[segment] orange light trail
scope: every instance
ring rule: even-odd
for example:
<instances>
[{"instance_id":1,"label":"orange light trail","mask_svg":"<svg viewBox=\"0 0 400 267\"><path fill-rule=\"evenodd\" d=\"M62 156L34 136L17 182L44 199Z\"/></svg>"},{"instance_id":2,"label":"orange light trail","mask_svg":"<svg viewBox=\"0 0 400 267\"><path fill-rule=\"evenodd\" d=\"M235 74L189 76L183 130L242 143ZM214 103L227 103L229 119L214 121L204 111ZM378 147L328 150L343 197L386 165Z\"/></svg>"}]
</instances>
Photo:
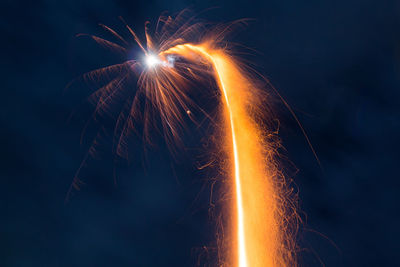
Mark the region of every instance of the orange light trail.
<instances>
[{"instance_id":1,"label":"orange light trail","mask_svg":"<svg viewBox=\"0 0 400 267\"><path fill-rule=\"evenodd\" d=\"M232 144L232 148L234 163L235 190L236 196L237 224L238 252L238 267L248 267L247 261L245 234L243 205L241 183L241 177L240 166L235 129L235 123L229 99L227 89L225 88L226 80L224 73L224 59L217 55L219 54L211 55L204 46L196 46L189 44L184 45L179 45L164 52L160 55L171 53L174 53L183 55L187 55L185 48L196 51L211 61L215 69L218 84L223 94L229 119L229 126L231 134Z\"/></svg>"},{"instance_id":2,"label":"orange light trail","mask_svg":"<svg viewBox=\"0 0 400 267\"><path fill-rule=\"evenodd\" d=\"M267 169L275 162L266 162L264 148L266 148L266 153L273 154L269 145L263 142L262 131L251 118L248 110L253 101L257 102L252 93L254 83L246 77L233 60L222 50L209 48L207 44L198 45L184 44L171 48L164 52L160 53L161 57L168 54L176 54L194 60L195 54L199 54L211 62L215 72L216 79L225 103L225 120L228 124L226 127L232 136L226 138L231 140L231 150L233 165L234 188L236 204L233 212L236 218L235 242L232 247L237 249L236 259L232 261L237 267L280 266L287 266L295 263L282 249L286 237L285 228L280 220L285 220L284 215L277 198L280 189L275 185L277 177L274 168Z\"/></svg>"},{"instance_id":3,"label":"orange light trail","mask_svg":"<svg viewBox=\"0 0 400 267\"><path fill-rule=\"evenodd\" d=\"M242 197L241 181L240 172L240 166L237 148L234 119L233 118L232 111L224 83L223 75L220 73L222 68L221 68L220 64L216 64L219 60L207 54L211 59L216 70L219 81L219 85L222 89L225 100L226 106L229 113L229 117L233 150L234 160L235 178L236 198L237 220L238 233L237 231L238 239L238 261L240 267L247 267L246 243L245 240L244 219L244 215Z\"/></svg>"}]
</instances>

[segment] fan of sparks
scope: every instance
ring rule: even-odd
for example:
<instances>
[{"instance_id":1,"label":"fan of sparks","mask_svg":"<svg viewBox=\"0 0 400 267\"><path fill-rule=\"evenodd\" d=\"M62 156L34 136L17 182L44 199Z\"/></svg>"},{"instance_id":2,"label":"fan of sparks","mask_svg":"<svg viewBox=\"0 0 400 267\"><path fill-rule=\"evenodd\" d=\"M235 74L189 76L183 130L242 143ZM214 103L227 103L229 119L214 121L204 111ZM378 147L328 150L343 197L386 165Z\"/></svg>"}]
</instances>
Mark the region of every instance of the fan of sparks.
<instances>
[{"instance_id":1,"label":"fan of sparks","mask_svg":"<svg viewBox=\"0 0 400 267\"><path fill-rule=\"evenodd\" d=\"M198 88L209 87L219 98L219 104L215 108L217 116L212 118L222 131L221 146L222 154L227 156L223 166L219 166L229 177L220 177L224 182L224 189L230 200L222 211L227 219L222 223L227 231L219 242L219 261L210 265L223 266L253 267L260 266L296 266L295 252L296 245L294 240L297 228L296 201L277 162L280 143L270 123L272 114L268 104L269 96L266 92L269 86L267 81L233 55L231 45L225 40L233 25L241 22L212 26L197 22L184 11L173 17L161 15L151 33L149 22L145 24L145 43L141 42L135 32L125 23L132 40L141 48L143 56L137 59L130 59L132 44L111 28L101 25L107 31L112 34L114 42L95 36L91 36L97 43L127 58L125 62L92 71L82 76L87 81L106 81L90 97L96 105L95 115L113 113L115 105L119 106L115 127L113 147L116 154L123 157L128 157L127 139L132 132L139 131L137 125L142 125L140 131L146 142L150 142L150 137L156 128L163 134L168 145L172 147L180 144L185 119L189 118L195 121L198 112L208 115L190 92ZM79 169L72 186L79 187ZM194 85L201 83L201 87Z\"/></svg>"}]
</instances>

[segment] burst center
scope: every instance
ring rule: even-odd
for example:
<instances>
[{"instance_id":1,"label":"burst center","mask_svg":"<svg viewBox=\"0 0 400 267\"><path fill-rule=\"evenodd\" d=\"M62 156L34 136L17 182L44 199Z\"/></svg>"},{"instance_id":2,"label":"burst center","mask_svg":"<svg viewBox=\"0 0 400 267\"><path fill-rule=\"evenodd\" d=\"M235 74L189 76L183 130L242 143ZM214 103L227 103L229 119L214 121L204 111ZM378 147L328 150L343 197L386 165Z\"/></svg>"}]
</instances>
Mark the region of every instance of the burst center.
<instances>
[{"instance_id":1,"label":"burst center","mask_svg":"<svg viewBox=\"0 0 400 267\"><path fill-rule=\"evenodd\" d=\"M152 68L161 63L160 59L156 56L152 54L147 54L149 55L146 55L145 61L148 67L151 68Z\"/></svg>"}]
</instances>

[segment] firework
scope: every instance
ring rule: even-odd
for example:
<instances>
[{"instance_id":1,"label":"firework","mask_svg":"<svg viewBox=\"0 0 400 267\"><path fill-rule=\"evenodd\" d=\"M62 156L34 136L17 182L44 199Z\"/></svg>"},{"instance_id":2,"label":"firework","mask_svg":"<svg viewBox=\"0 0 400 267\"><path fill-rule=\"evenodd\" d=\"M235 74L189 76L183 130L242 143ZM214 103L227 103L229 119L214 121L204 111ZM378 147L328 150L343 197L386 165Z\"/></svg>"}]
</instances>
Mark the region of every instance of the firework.
<instances>
[{"instance_id":1,"label":"firework","mask_svg":"<svg viewBox=\"0 0 400 267\"><path fill-rule=\"evenodd\" d=\"M121 156L127 156L127 138L139 121L143 122L143 134L145 141L150 142L151 130L158 125L154 121L160 121L163 134L170 148L181 143L180 134L187 116L194 120L193 113L201 112L209 116L190 96L194 83L201 83L216 91L220 98L220 107L216 107L219 112L215 121L224 132L221 146L228 158L226 166L220 166L228 172L226 191L231 198L228 206L222 211L229 215L230 221L222 223L229 226L229 234L221 240L220 252L222 256L218 266L296 266L294 236L297 224L297 215L293 199L277 162L279 142L274 131L269 128L268 119L272 119L268 107L268 98L264 90L267 85L264 79L234 57L230 45L225 40L233 24L210 27L186 17L186 12L182 12L174 18L167 16L160 16L152 35L147 22L145 26L146 43L142 44L135 32L128 25L126 27L143 52L143 58L138 60L128 60L124 63L93 71L84 75L84 79L89 80L103 79L106 75L111 81L103 86L91 96L96 103L95 114L111 112L111 108L117 100L123 111L117 116L114 140L114 152ZM116 38L116 42L111 42L98 37L92 36L95 41L119 53L129 55L129 43L109 27L101 25ZM214 82L209 83L209 77L214 77ZM79 182L76 176L75 185ZM132 82L138 76L137 82Z\"/></svg>"}]
</instances>

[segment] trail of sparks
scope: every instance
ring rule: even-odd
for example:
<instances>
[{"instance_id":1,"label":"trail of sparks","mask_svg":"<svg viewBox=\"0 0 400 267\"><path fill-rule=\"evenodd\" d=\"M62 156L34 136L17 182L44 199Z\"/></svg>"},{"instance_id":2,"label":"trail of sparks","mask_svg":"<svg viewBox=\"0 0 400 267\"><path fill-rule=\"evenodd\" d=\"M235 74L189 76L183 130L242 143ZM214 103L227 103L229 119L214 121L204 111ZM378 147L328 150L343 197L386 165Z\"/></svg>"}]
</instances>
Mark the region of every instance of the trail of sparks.
<instances>
[{"instance_id":1,"label":"trail of sparks","mask_svg":"<svg viewBox=\"0 0 400 267\"><path fill-rule=\"evenodd\" d=\"M170 17L160 17L156 30L159 26L162 32L155 32L156 41L151 38L146 27L147 50L130 27L126 26L146 55L145 62L148 66L143 68L138 81L138 93L127 100L126 115L119 115L116 128L120 133L115 144L115 152L124 157L127 153L125 137L138 119L144 119L144 137L149 139L149 128L147 118L154 118L154 111L158 112L167 142L180 143L178 131L183 125L183 113L191 114L190 107L195 106L187 92L190 79L201 81L203 76L210 74L210 66L220 92L223 105L223 123L225 131L224 147L231 163L230 170L231 178L228 190L232 193L234 201L228 212L234 217L229 236L232 244L224 246L227 251L222 251L225 255L221 266L253 267L296 266L293 235L296 230L297 215L294 203L286 186L284 178L275 161L277 142L265 139L265 128L254 118L257 112L264 112L258 93L258 84L226 50L218 47L226 29L221 30L195 44L190 42L193 36L198 36L203 28L199 23L191 25L183 20L182 13L174 19ZM114 93L124 91L127 87L126 76L137 75L137 67L141 63L132 59L125 63L90 72L86 77L97 78L102 75L116 76L113 81L99 89L94 96L98 101L96 112L107 112L110 104L107 102ZM120 53L128 53L126 48L98 37L92 36L95 41ZM125 44L128 43L110 27L102 26ZM186 58L186 62L175 61L178 57ZM145 96L144 105L140 95ZM144 114L139 116L141 107ZM203 112L198 106L197 110Z\"/></svg>"},{"instance_id":2,"label":"trail of sparks","mask_svg":"<svg viewBox=\"0 0 400 267\"><path fill-rule=\"evenodd\" d=\"M215 50L208 48L206 44L199 45L184 44L171 48L160 55L173 53L193 59L193 51L208 59L212 64L218 84L224 99L227 120L231 134L230 138L232 142L233 166L236 205L235 210L237 224L236 229L237 267L256 266L280 266L285 259L279 259L279 252L283 236L279 233L284 229L279 229L280 224L276 215L278 206L273 197L277 192L275 192L273 177L264 168L264 161L261 147L263 146L262 139L256 125L251 122L246 111L246 102L252 99L247 98L251 93L250 82L246 79L230 58L221 50Z\"/></svg>"},{"instance_id":3,"label":"trail of sparks","mask_svg":"<svg viewBox=\"0 0 400 267\"><path fill-rule=\"evenodd\" d=\"M198 52L208 58L212 63L215 69L216 74L219 86L222 91L226 106L229 116L229 126L231 133L232 144L232 148L234 163L234 171L235 187L236 199L237 221L237 237L238 249L237 253L238 257L238 267L246 267L248 266L247 262L245 233L243 205L241 183L241 178L239 157L238 153L236 136L235 131L235 122L233 116L232 110L225 85L223 73L224 69L222 63L223 65L223 58L219 58L218 56L214 56L210 55L204 47L200 46L195 46L188 44L180 45L165 52L166 55L169 52L176 52L185 55L185 54L182 50L186 47L193 50Z\"/></svg>"},{"instance_id":4,"label":"trail of sparks","mask_svg":"<svg viewBox=\"0 0 400 267\"><path fill-rule=\"evenodd\" d=\"M237 232L238 239L238 261L240 267L247 267L246 243L245 239L244 220L244 216L241 185L240 168L235 131L235 126L232 112L229 100L227 95L227 91L224 84L221 73L221 69L217 63L215 58L207 54L211 59L216 69L217 75L219 79L219 85L223 92L227 109L228 108L231 133L233 151L234 159L234 165L236 196L237 221L238 233Z\"/></svg>"},{"instance_id":5,"label":"trail of sparks","mask_svg":"<svg viewBox=\"0 0 400 267\"><path fill-rule=\"evenodd\" d=\"M218 73L221 88L222 88L227 107L229 111L230 126L231 130L233 147L235 176L236 197L237 201L236 200L237 210L238 238L239 250L238 248L239 266L242 267L247 267L247 261L245 236L244 225L244 217L242 195L241 182L240 171L240 167L238 154L236 141L235 128L233 117L226 90L220 74ZM216 67L216 68L218 72L218 68ZM216 65L214 60L215 67Z\"/></svg>"},{"instance_id":6,"label":"trail of sparks","mask_svg":"<svg viewBox=\"0 0 400 267\"><path fill-rule=\"evenodd\" d=\"M223 94L226 102L227 108L229 111L229 115L230 125L232 137L233 153L234 157L235 180L236 196L237 214L238 234L238 242L239 246L238 250L239 264L240 267L247 267L246 243L245 241L244 218L243 206L242 195L241 183L240 170L240 166L237 148L236 138L235 131L235 126L231 109L225 86L220 74L219 74L217 65L213 59L214 65L216 68L218 74L220 86L223 90Z\"/></svg>"}]
</instances>

